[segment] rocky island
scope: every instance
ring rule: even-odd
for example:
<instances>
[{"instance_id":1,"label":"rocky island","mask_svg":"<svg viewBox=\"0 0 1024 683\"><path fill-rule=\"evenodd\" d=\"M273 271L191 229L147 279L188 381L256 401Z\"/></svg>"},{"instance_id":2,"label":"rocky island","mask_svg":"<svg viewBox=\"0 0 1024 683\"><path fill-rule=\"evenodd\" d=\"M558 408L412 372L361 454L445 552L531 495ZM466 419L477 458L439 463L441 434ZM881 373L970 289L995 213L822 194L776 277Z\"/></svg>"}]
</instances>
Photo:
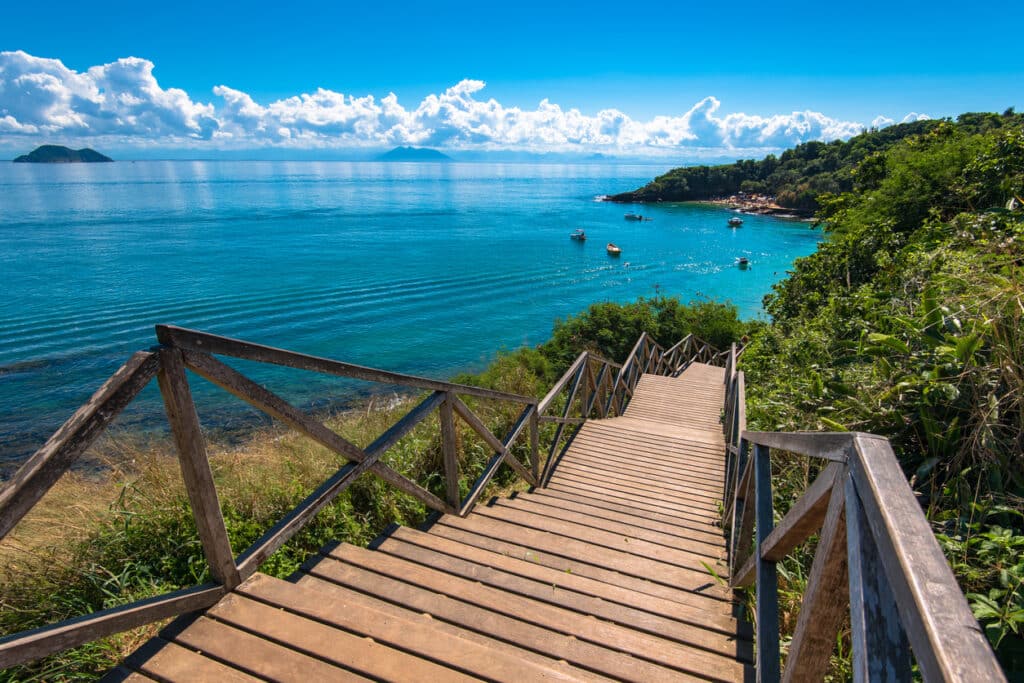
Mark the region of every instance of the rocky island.
<instances>
[{"instance_id":1,"label":"rocky island","mask_svg":"<svg viewBox=\"0 0 1024 683\"><path fill-rule=\"evenodd\" d=\"M388 161L441 162L452 161L451 157L437 150L426 148L417 148L409 146L399 146L377 157L377 161Z\"/></svg>"},{"instance_id":2,"label":"rocky island","mask_svg":"<svg viewBox=\"0 0 1024 683\"><path fill-rule=\"evenodd\" d=\"M67 147L55 145L42 145L28 154L19 156L12 161L16 163L85 163L112 162L112 159L89 148L74 150Z\"/></svg>"}]
</instances>

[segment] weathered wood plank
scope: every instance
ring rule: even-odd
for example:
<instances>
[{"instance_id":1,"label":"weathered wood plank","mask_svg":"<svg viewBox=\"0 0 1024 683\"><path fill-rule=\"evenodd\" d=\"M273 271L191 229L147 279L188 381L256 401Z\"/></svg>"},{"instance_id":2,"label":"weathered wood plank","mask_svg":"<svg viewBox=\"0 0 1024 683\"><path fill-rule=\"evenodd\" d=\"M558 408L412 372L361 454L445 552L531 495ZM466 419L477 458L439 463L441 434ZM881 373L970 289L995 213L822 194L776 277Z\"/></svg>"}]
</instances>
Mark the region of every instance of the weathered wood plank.
<instances>
[{"instance_id":1,"label":"weathered wood plank","mask_svg":"<svg viewBox=\"0 0 1024 683\"><path fill-rule=\"evenodd\" d=\"M549 409L551 405L564 388L576 375L580 368L587 360L588 356L587 352L582 352L573 363L540 401L537 406L537 411L539 415L544 416Z\"/></svg>"},{"instance_id":2,"label":"weathered wood plank","mask_svg":"<svg viewBox=\"0 0 1024 683\"><path fill-rule=\"evenodd\" d=\"M248 403L329 449L354 462L361 462L368 456L364 451L266 389L225 364L204 353L185 351L183 355L188 367L202 377ZM396 472L385 464L378 461L371 466L369 471L384 481L435 510L446 512L451 510L446 504L427 490Z\"/></svg>"},{"instance_id":3,"label":"weathered wood plank","mask_svg":"<svg viewBox=\"0 0 1024 683\"><path fill-rule=\"evenodd\" d=\"M523 479L532 485L539 484L530 471L511 454L510 446L528 424L529 415L534 411L533 406L527 406L521 414L504 442L495 437L477 416L460 400L456 396L452 402L455 411L493 448L502 455L504 462L511 466Z\"/></svg>"},{"instance_id":4,"label":"weathered wood plank","mask_svg":"<svg viewBox=\"0 0 1024 683\"><path fill-rule=\"evenodd\" d=\"M535 404L537 399L488 389L434 380L406 374L390 372L235 339L168 325L156 325L157 339L163 344L183 349L273 364L337 376L354 378L372 382L401 385L432 391L451 391L461 394L510 401L527 404Z\"/></svg>"},{"instance_id":5,"label":"weathered wood plank","mask_svg":"<svg viewBox=\"0 0 1024 683\"><path fill-rule=\"evenodd\" d=\"M158 637L150 640L125 661L125 666L130 667L161 681L176 683L186 683L197 680L230 683L256 683L261 680L236 669L226 666L195 651Z\"/></svg>"},{"instance_id":6,"label":"weathered wood plank","mask_svg":"<svg viewBox=\"0 0 1024 683\"><path fill-rule=\"evenodd\" d=\"M159 370L159 356L150 352L137 352L102 385L47 441L15 473L0 491L0 539L4 538L73 463L94 441L110 423L138 394Z\"/></svg>"},{"instance_id":7,"label":"weathered wood plank","mask_svg":"<svg viewBox=\"0 0 1024 683\"><path fill-rule=\"evenodd\" d=\"M225 593L223 586L210 584L200 586L75 618L27 632L13 634L0 639L0 669L4 669L80 645L102 637L178 615L203 609L217 602Z\"/></svg>"},{"instance_id":8,"label":"weathered wood plank","mask_svg":"<svg viewBox=\"0 0 1024 683\"><path fill-rule=\"evenodd\" d=\"M213 577L229 591L241 581L223 518L202 432L188 383L181 351L173 348L161 348L160 353L161 368L157 375L166 412L178 452L180 468L202 546Z\"/></svg>"},{"instance_id":9,"label":"weathered wood plank","mask_svg":"<svg viewBox=\"0 0 1024 683\"><path fill-rule=\"evenodd\" d=\"M459 487L459 471L458 448L451 394L448 394L440 407L439 417L440 423L440 433L446 489L446 498L449 505L454 509L458 509L461 497Z\"/></svg>"},{"instance_id":10,"label":"weathered wood plank","mask_svg":"<svg viewBox=\"0 0 1024 683\"><path fill-rule=\"evenodd\" d=\"M820 474L774 529L762 546L762 557L771 561L779 561L789 554L792 550L821 528L828 508L835 478L842 469L842 465L833 462Z\"/></svg>"},{"instance_id":11,"label":"weathered wood plank","mask_svg":"<svg viewBox=\"0 0 1024 683\"><path fill-rule=\"evenodd\" d=\"M880 555L916 660L926 680L1003 681L1005 677L965 599L887 441L879 437L857 433L854 454L850 461L851 474Z\"/></svg>"},{"instance_id":12,"label":"weathered wood plank","mask_svg":"<svg viewBox=\"0 0 1024 683\"><path fill-rule=\"evenodd\" d=\"M851 630L853 674L855 681L890 681L894 683L908 683L913 679L909 645L900 620L895 599L886 577L881 558L852 479L846 476L843 481L845 487L849 576L849 607Z\"/></svg>"},{"instance_id":13,"label":"weathered wood plank","mask_svg":"<svg viewBox=\"0 0 1024 683\"><path fill-rule=\"evenodd\" d=\"M757 528L757 579L756 599L757 627L756 632L758 681L773 682L779 680L779 634L777 576L775 563L762 558L759 549L773 529L773 507L771 483L771 468L769 447L757 445L754 452L755 472L755 497Z\"/></svg>"},{"instance_id":14,"label":"weathered wood plank","mask_svg":"<svg viewBox=\"0 0 1024 683\"><path fill-rule=\"evenodd\" d=\"M831 478L833 483L825 517L799 615L790 646L783 678L783 683L824 680L836 642L836 636L848 611L849 598L847 572L846 531L844 493L846 476L844 472Z\"/></svg>"},{"instance_id":15,"label":"weathered wood plank","mask_svg":"<svg viewBox=\"0 0 1024 683\"><path fill-rule=\"evenodd\" d=\"M743 431L742 437L753 443L810 457L819 458L841 462L846 462L852 450L854 433L834 432L757 432Z\"/></svg>"}]
</instances>

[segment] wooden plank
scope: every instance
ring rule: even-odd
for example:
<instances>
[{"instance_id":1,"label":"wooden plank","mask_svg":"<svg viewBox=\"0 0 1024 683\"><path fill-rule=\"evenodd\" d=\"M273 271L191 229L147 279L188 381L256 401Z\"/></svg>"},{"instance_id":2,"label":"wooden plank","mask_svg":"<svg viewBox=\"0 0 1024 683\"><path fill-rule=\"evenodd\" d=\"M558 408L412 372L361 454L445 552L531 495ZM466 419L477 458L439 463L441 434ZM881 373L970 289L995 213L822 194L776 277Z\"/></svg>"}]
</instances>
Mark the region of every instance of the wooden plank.
<instances>
[{"instance_id":1,"label":"wooden plank","mask_svg":"<svg viewBox=\"0 0 1024 683\"><path fill-rule=\"evenodd\" d=\"M446 525L436 525L430 529L431 535L456 541L462 544L515 558L537 565L551 568L561 573L584 577L635 592L638 596L646 596L665 602L665 610L674 610L696 608L709 614L732 616L732 603L712 596L682 590L677 587L654 582L645 577L627 575L599 564L593 564L579 559L537 549L502 538L484 535L474 531Z\"/></svg>"},{"instance_id":2,"label":"wooden plank","mask_svg":"<svg viewBox=\"0 0 1024 683\"><path fill-rule=\"evenodd\" d=\"M204 585L175 592L123 606L97 612L29 631L13 634L0 639L0 669L4 669L58 652L116 633L178 615L206 608L215 603L224 593L223 587L211 584Z\"/></svg>"},{"instance_id":3,"label":"wooden plank","mask_svg":"<svg viewBox=\"0 0 1024 683\"><path fill-rule=\"evenodd\" d=\"M713 532L718 529L717 520L712 517L693 514L685 508L667 506L639 500L634 496L620 495L605 489L598 488L582 483L563 478L553 481L549 484L548 489L587 497L607 500L611 504L631 506L635 508L646 509L656 513L681 518L689 526L700 528Z\"/></svg>"},{"instance_id":4,"label":"wooden plank","mask_svg":"<svg viewBox=\"0 0 1024 683\"><path fill-rule=\"evenodd\" d=\"M543 500L520 495L513 498L496 500L492 507L497 509L510 507L534 514L540 520L547 518L577 524L627 537L633 537L649 542L685 551L712 560L723 560L725 556L725 548L719 537L716 542L695 539L679 533L680 529L674 529L671 534L651 529L640 520L636 520L631 524L604 517L597 517L564 507L552 507Z\"/></svg>"},{"instance_id":5,"label":"wooden plank","mask_svg":"<svg viewBox=\"0 0 1024 683\"><path fill-rule=\"evenodd\" d=\"M439 381L405 374L390 372L235 339L168 325L156 325L156 334L159 341L163 344L181 349L227 356L337 376L353 378L373 382L402 385L432 391L451 391L461 394L516 402L526 404L535 404L537 399L488 389Z\"/></svg>"},{"instance_id":6,"label":"wooden plank","mask_svg":"<svg viewBox=\"0 0 1024 683\"><path fill-rule=\"evenodd\" d=\"M689 482L666 476L651 469L637 473L622 470L616 471L613 465L599 466L608 460L588 461L579 459L578 453L571 450L559 464L558 471L563 474L576 473L611 481L647 492L651 497L692 501L695 506L710 506L716 513L722 498L721 490L703 486L703 482Z\"/></svg>"},{"instance_id":7,"label":"wooden plank","mask_svg":"<svg viewBox=\"0 0 1024 683\"><path fill-rule=\"evenodd\" d=\"M604 526L606 522L657 532L663 536L675 536L698 542L708 547L722 549L715 552L724 552L725 542L720 529L709 533L706 526L697 525L685 526L674 521L667 521L658 514L646 514L642 511L621 506L599 506L600 501L571 495L551 490L539 489L529 493L518 493L512 501L534 504L556 510L558 514L585 517L594 525Z\"/></svg>"},{"instance_id":8,"label":"wooden plank","mask_svg":"<svg viewBox=\"0 0 1024 683\"><path fill-rule=\"evenodd\" d=\"M102 385L14 474L0 491L0 539L4 538L73 463L94 441L120 412L149 382L159 369L159 360L157 353L137 352Z\"/></svg>"},{"instance_id":9,"label":"wooden plank","mask_svg":"<svg viewBox=\"0 0 1024 683\"><path fill-rule=\"evenodd\" d=\"M175 642L187 648L197 650L255 676L285 683L310 683L314 681L368 681L373 680L359 674L297 651L218 621L201 617L174 637Z\"/></svg>"},{"instance_id":10,"label":"wooden plank","mask_svg":"<svg viewBox=\"0 0 1024 683\"><path fill-rule=\"evenodd\" d=\"M298 615L287 609L302 590L286 584L287 593L278 591L271 597L284 599L271 606L238 593L229 595L206 614L219 621L259 635L293 650L298 650L340 667L351 669L376 680L416 683L427 680L440 680L467 683L481 679L392 647L376 638L371 639ZM407 630L403 644L412 636L417 640L424 638L423 633ZM380 615L372 615L372 619L380 619Z\"/></svg>"},{"instance_id":11,"label":"wooden plank","mask_svg":"<svg viewBox=\"0 0 1024 683\"><path fill-rule=\"evenodd\" d=\"M541 478L540 453L539 442L539 417L538 412L535 408L530 415L529 427L530 431L530 448L531 472L540 486Z\"/></svg>"},{"instance_id":12,"label":"wooden plank","mask_svg":"<svg viewBox=\"0 0 1024 683\"><path fill-rule=\"evenodd\" d=\"M603 680L603 678L558 662L449 625L423 614L404 609L326 582L304 582L297 585L261 575L258 582L248 582L239 589L244 595L364 637L363 642L377 642L427 658L452 669L458 669L490 680L514 683L526 679L575 681L582 680ZM409 656L393 650L385 656L397 655L394 663L401 663ZM460 676L457 672L442 670L440 680L450 680L451 676ZM376 674L388 680L395 679L382 670ZM331 650L340 649L338 644L331 644Z\"/></svg>"},{"instance_id":13,"label":"wooden plank","mask_svg":"<svg viewBox=\"0 0 1024 683\"><path fill-rule=\"evenodd\" d=\"M100 683L159 683L155 680L137 672L128 669L121 666L119 666L109 671L100 679Z\"/></svg>"},{"instance_id":14,"label":"wooden plank","mask_svg":"<svg viewBox=\"0 0 1024 683\"><path fill-rule=\"evenodd\" d=\"M783 559L796 547L821 528L832 495L835 478L842 469L842 464L830 463L820 474L774 529L762 545L762 558L776 562Z\"/></svg>"},{"instance_id":15,"label":"wooden plank","mask_svg":"<svg viewBox=\"0 0 1024 683\"><path fill-rule=\"evenodd\" d=\"M505 505L483 506L476 510L479 515L528 529L554 534L635 555L677 566L701 571L705 569L704 564L714 567L718 562L712 558L704 558L692 552L690 548L674 547L649 541L632 533L624 534L584 525L566 520L546 516L516 507Z\"/></svg>"},{"instance_id":16,"label":"wooden plank","mask_svg":"<svg viewBox=\"0 0 1024 683\"><path fill-rule=\"evenodd\" d=\"M754 450L755 473L755 497L757 532L756 556L758 560L757 564L756 599L757 627L756 635L757 653L757 673L759 681L779 681L779 633L777 579L775 563L763 559L759 551L762 544L772 531L773 521L770 456L768 447L758 444Z\"/></svg>"},{"instance_id":17,"label":"wooden plank","mask_svg":"<svg viewBox=\"0 0 1024 683\"><path fill-rule=\"evenodd\" d=\"M536 562L473 546L438 535L400 527L393 532L389 539L397 539L442 553L540 582L549 589L568 590L648 612L667 618L707 628L729 636L736 636L741 625L731 615L709 611L697 606L669 601L614 584L587 577L574 572L556 569Z\"/></svg>"},{"instance_id":18,"label":"wooden plank","mask_svg":"<svg viewBox=\"0 0 1024 683\"><path fill-rule=\"evenodd\" d=\"M853 433L831 432L758 432L744 431L741 436L751 443L761 445L810 457L820 458L840 462L846 462L853 449Z\"/></svg>"},{"instance_id":19,"label":"wooden plank","mask_svg":"<svg viewBox=\"0 0 1024 683\"><path fill-rule=\"evenodd\" d=\"M198 680L213 681L228 683L254 683L261 680L175 643L157 637L150 640L126 659L125 666L151 676L155 679L169 683L185 683Z\"/></svg>"},{"instance_id":20,"label":"wooden plank","mask_svg":"<svg viewBox=\"0 0 1024 683\"><path fill-rule=\"evenodd\" d=\"M183 355L188 367L202 377L271 416L279 420L325 447L354 462L361 462L368 456L364 451L285 401L281 398L223 363L204 353L186 351ZM370 467L370 472L396 488L434 509L442 512L451 511L444 502L425 489L396 472L385 464L378 461Z\"/></svg>"},{"instance_id":21,"label":"wooden plank","mask_svg":"<svg viewBox=\"0 0 1024 683\"><path fill-rule=\"evenodd\" d=\"M422 565L418 565L389 555L343 544L329 551L331 557L404 581L415 583L421 587L514 618L523 618L549 629L562 632L604 647L618 650L660 665L698 676L707 671L714 671L731 678L742 677L744 666L732 657L718 654L629 629L563 608L522 597Z\"/></svg>"},{"instance_id":22,"label":"wooden plank","mask_svg":"<svg viewBox=\"0 0 1024 683\"><path fill-rule=\"evenodd\" d=\"M849 607L851 630L853 675L855 681L892 681L896 683L908 683L913 680L909 645L899 617L896 601L885 574L878 548L874 540L852 479L844 476L846 506L849 576Z\"/></svg>"},{"instance_id":23,"label":"wooden plank","mask_svg":"<svg viewBox=\"0 0 1024 683\"><path fill-rule=\"evenodd\" d=\"M849 597L847 573L846 530L844 502L845 472L834 476L826 514L794 633L789 649L783 674L784 683L824 680L829 668L830 658L836 647L836 636L848 612Z\"/></svg>"},{"instance_id":24,"label":"wooden plank","mask_svg":"<svg viewBox=\"0 0 1024 683\"><path fill-rule=\"evenodd\" d=\"M186 376L182 355L179 349L163 348L159 351L161 367L157 377L167 416L177 448L180 467L201 543L213 578L231 591L241 580L235 561L223 518L200 424Z\"/></svg>"},{"instance_id":25,"label":"wooden plank","mask_svg":"<svg viewBox=\"0 0 1024 683\"><path fill-rule=\"evenodd\" d=\"M545 583L475 562L467 558L449 555L391 536L377 549L400 559L500 590L511 596L520 596L596 618L633 630L638 631L735 659L752 663L752 642L736 640L735 634L727 635L707 629L700 625L689 624L603 600L567 589L561 582Z\"/></svg>"},{"instance_id":26,"label":"wooden plank","mask_svg":"<svg viewBox=\"0 0 1024 683\"><path fill-rule=\"evenodd\" d=\"M600 478L581 476L575 473L562 472L553 479L549 486L570 486L602 496L608 496L618 501L625 501L642 500L656 509L674 513L692 520L712 524L718 524L719 516L715 510L714 506L697 506L688 502L665 501L648 497L641 491L633 490L616 484L608 483ZM651 499L658 501L648 503Z\"/></svg>"},{"instance_id":27,"label":"wooden plank","mask_svg":"<svg viewBox=\"0 0 1024 683\"><path fill-rule=\"evenodd\" d=\"M560 555L671 586L677 589L700 593L726 601L733 599L731 591L717 583L705 567L697 563L699 568L685 567L562 535L525 528L505 521L474 515L468 518L456 518L450 515L440 518L439 524L504 539L547 553Z\"/></svg>"},{"instance_id":28,"label":"wooden plank","mask_svg":"<svg viewBox=\"0 0 1024 683\"><path fill-rule=\"evenodd\" d=\"M569 634L549 629L425 589L417 585L339 561L320 561L309 569L309 577L301 579L300 584L316 582L319 590L327 590L330 584L336 584L374 596L379 596L409 609L428 614L436 619L525 648L546 656L562 659L571 664L582 666L603 675L639 683L668 680L675 677L681 680L700 680L695 677L686 677L671 670L575 637Z\"/></svg>"},{"instance_id":29,"label":"wooden plank","mask_svg":"<svg viewBox=\"0 0 1024 683\"><path fill-rule=\"evenodd\" d=\"M1005 678L959 587L887 441L879 437L856 434L854 455L850 460L851 473L879 552L916 660L926 680L1001 681Z\"/></svg>"},{"instance_id":30,"label":"wooden plank","mask_svg":"<svg viewBox=\"0 0 1024 683\"><path fill-rule=\"evenodd\" d=\"M457 435L455 427L451 396L449 393L441 406L439 415L441 443L445 478L447 503L454 509L458 509L461 497L459 486L459 469Z\"/></svg>"}]
</instances>

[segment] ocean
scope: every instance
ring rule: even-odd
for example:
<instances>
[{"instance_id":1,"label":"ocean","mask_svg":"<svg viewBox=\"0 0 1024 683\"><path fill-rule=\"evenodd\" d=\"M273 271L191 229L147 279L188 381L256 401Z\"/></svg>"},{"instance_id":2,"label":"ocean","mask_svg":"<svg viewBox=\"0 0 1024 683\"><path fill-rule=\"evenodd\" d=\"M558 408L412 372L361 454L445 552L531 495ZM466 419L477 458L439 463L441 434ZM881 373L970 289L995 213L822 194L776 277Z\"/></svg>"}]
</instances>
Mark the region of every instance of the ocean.
<instances>
[{"instance_id":1,"label":"ocean","mask_svg":"<svg viewBox=\"0 0 1024 683\"><path fill-rule=\"evenodd\" d=\"M636 188L668 169L665 165L555 164L142 161L67 165L0 164L0 472L31 454L132 352L155 345L154 324L167 323L390 370L441 378L482 369L501 350L545 341L554 322L599 301L624 302L661 293L734 302L744 317L762 316L761 299L797 258L812 252L821 236L805 223L748 215L741 229L727 229L728 210L702 205L625 206L598 201L599 196ZM300 406L313 409L338 406L372 389L358 383L242 363L237 367ZM230 431L254 422L254 410L194 377L193 388L204 425ZM118 422L128 429L160 429L164 424L158 392L151 386ZM584 228L590 239L583 244L568 239L573 229ZM623 249L620 258L609 257L603 247L611 240ZM624 221L625 211L641 212L653 221ZM749 258L749 270L736 267L737 257Z\"/></svg>"}]
</instances>

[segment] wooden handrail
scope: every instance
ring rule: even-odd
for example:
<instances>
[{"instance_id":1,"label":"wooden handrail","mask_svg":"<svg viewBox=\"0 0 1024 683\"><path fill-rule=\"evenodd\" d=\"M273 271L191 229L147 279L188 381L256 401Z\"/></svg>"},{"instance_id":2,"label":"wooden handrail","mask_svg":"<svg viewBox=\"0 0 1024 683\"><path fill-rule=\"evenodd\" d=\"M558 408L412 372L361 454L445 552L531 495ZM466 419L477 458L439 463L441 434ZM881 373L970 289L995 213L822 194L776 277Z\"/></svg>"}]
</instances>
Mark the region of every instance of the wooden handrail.
<instances>
[{"instance_id":1,"label":"wooden handrail","mask_svg":"<svg viewBox=\"0 0 1024 683\"><path fill-rule=\"evenodd\" d=\"M686 363L711 359L711 347L690 334L667 351L643 333L622 365L584 351L542 399L385 371L168 325L155 328L161 347L133 355L0 490L0 539L9 532L155 375L158 379L178 451L185 487L214 584L191 588L0 639L0 668L16 665L126 629L208 607L256 571L264 561L304 527L321 510L364 473L370 473L438 511L468 514L502 463L508 465L531 485L543 485L539 454L539 425L549 420L558 423L544 472L550 466L569 425L578 426L593 416L621 415L643 373L675 374ZM230 546L185 368L324 446L349 461L236 558ZM417 406L363 450L217 358L213 354L375 382L397 384L430 392ZM443 500L384 464L380 457L408 432L437 410L439 416L447 497ZM457 414L496 451L463 501L458 500L459 478L454 419ZM525 406L504 440L499 440L458 396L511 401ZM513 443L529 429L530 468L511 455ZM568 392L560 415L546 415L562 392Z\"/></svg>"}]
</instances>

